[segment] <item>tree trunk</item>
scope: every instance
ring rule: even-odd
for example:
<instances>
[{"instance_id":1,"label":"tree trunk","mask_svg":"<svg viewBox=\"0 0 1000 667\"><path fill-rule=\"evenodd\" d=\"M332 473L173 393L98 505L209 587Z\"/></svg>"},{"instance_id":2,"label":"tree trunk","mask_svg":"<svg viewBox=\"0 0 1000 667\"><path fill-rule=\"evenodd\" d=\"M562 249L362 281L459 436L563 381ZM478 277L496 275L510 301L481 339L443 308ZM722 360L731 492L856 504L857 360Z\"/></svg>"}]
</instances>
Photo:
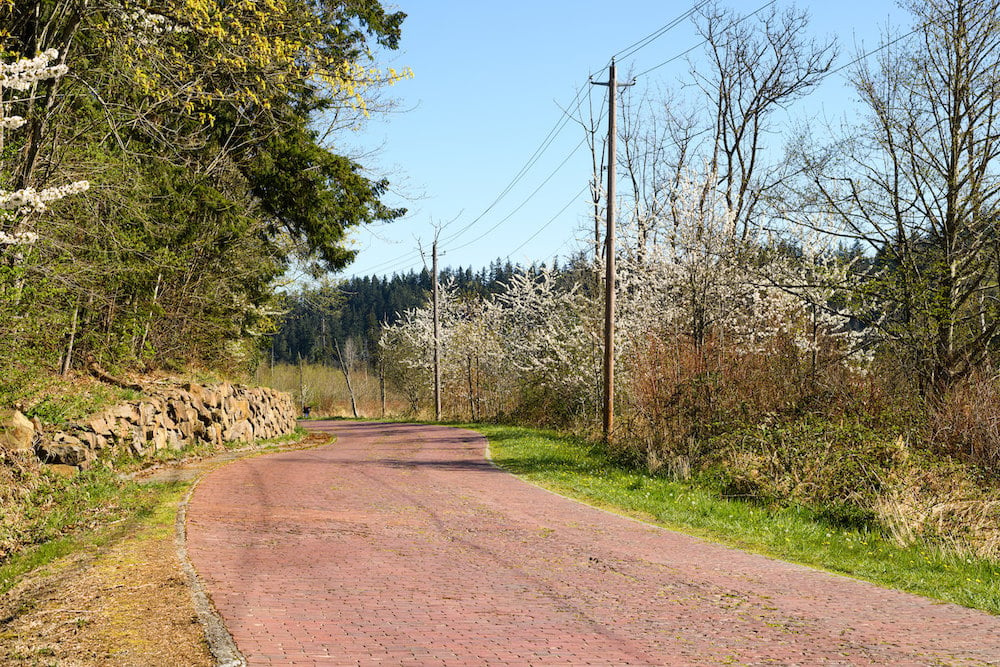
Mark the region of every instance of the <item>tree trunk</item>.
<instances>
[{"instance_id":1,"label":"tree trunk","mask_svg":"<svg viewBox=\"0 0 1000 667\"><path fill-rule=\"evenodd\" d=\"M352 413L355 419L359 417L356 401L355 393L352 385L350 373L347 365L341 352L339 341L335 341L335 345L338 358L346 383L350 398Z\"/></svg>"},{"instance_id":2,"label":"tree trunk","mask_svg":"<svg viewBox=\"0 0 1000 667\"><path fill-rule=\"evenodd\" d=\"M66 354L63 360L61 371L62 376L67 376L71 367L77 329L79 309L78 303L74 307L69 338L67 346Z\"/></svg>"}]
</instances>

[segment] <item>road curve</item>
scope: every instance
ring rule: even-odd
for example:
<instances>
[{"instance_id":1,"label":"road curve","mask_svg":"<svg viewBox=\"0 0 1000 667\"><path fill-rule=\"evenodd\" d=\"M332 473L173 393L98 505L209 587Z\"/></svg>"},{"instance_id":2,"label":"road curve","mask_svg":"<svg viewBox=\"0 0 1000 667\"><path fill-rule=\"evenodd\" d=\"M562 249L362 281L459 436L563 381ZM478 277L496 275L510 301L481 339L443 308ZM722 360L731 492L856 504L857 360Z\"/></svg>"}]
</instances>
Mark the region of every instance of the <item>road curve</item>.
<instances>
[{"instance_id":1,"label":"road curve","mask_svg":"<svg viewBox=\"0 0 1000 667\"><path fill-rule=\"evenodd\" d=\"M745 553L613 515L546 492L497 469L484 459L484 438L467 430L422 425L316 422L309 428L337 434L337 443L316 449L281 453L230 463L200 481L187 511L187 553L249 665L691 665L734 664L967 665L1000 664L1000 617L882 589L865 583Z\"/></svg>"}]
</instances>

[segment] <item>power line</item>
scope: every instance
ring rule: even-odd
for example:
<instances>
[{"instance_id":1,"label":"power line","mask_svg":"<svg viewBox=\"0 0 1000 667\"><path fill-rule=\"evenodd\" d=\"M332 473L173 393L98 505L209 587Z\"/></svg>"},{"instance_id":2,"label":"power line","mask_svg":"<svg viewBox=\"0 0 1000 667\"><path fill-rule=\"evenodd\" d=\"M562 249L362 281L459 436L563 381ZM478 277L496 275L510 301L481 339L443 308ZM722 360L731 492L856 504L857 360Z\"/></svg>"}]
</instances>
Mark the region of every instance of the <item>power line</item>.
<instances>
[{"instance_id":1,"label":"power line","mask_svg":"<svg viewBox=\"0 0 1000 667\"><path fill-rule=\"evenodd\" d=\"M456 232L442 240L443 244L457 240L493 210L500 202L526 175L553 143L571 118L568 114L563 113L533 153L506 186L480 214ZM417 259L421 254L417 251L409 251L391 259L382 261L366 270L364 274L376 273L399 263ZM585 82L577 90L569 105L576 104L578 109L583 100L581 93L590 88ZM527 199L520 203L515 211L519 210L527 203ZM466 246L482 237L453 249L458 249ZM555 174L549 175L543 183L548 182ZM539 188L527 198L529 199L535 195ZM510 213L503 221L507 220L514 213ZM573 154L578 149L579 145L573 149ZM560 168L568 159L568 158L561 163ZM495 229L496 225L488 231Z\"/></svg>"},{"instance_id":2,"label":"power line","mask_svg":"<svg viewBox=\"0 0 1000 667\"><path fill-rule=\"evenodd\" d=\"M569 114L564 113L539 146L508 184L486 209L454 234L442 240L444 244L455 241L462 236L481 220L522 180L529 170L533 167L562 131L570 119ZM683 22L711 0L702 0L644 37L618 51L612 58L629 57L646 47ZM450 249L458 250L466 247L490 234L517 212L555 175L555 171L510 213L478 237L459 246ZM583 100L581 94L587 87L585 83L576 92L568 107L576 104L578 112ZM557 172L579 148L579 143L571 153L556 169ZM755 15L778 0L771 0L749 16ZM690 52L693 48L674 58L682 57ZM603 109L599 117L603 118L604 113Z\"/></svg>"},{"instance_id":3,"label":"power line","mask_svg":"<svg viewBox=\"0 0 1000 667\"><path fill-rule=\"evenodd\" d=\"M370 275L379 273L386 269L402 263L407 263L411 260L417 259L420 255L419 251L412 250L401 255L381 262L368 268L362 272L356 272L355 275Z\"/></svg>"},{"instance_id":4,"label":"power line","mask_svg":"<svg viewBox=\"0 0 1000 667\"><path fill-rule=\"evenodd\" d=\"M575 193L572 199L565 205L533 234L522 242L522 243L507 254L508 259L533 240L552 224L574 203L590 188L588 183L579 192Z\"/></svg>"},{"instance_id":5,"label":"power line","mask_svg":"<svg viewBox=\"0 0 1000 667\"><path fill-rule=\"evenodd\" d=\"M526 163L508 185L487 209L462 230L448 239L454 240L486 215L523 177L529 168L534 165L569 120L569 116L564 113L560 119ZM878 53L887 49L919 32L925 26L922 24L886 43L863 53L852 60L830 71L829 74L836 74ZM411 251L382 262L367 270L366 274L375 273L404 261L416 259L420 256L419 251ZM468 246L489 234L524 206L539 190L540 185L526 200L522 201L514 211L479 237L467 243L451 249L457 250ZM641 76L681 58L703 45L704 41L637 75ZM581 87L574 98L578 110L583 100L579 94L585 88ZM516 252L538 235L537 232L510 253ZM623 53L657 33L652 34L617 53ZM777 0L772 0L747 17L754 15L765 9ZM546 179L542 185L550 180L554 175L554 171ZM571 157L579 147L579 143L570 155ZM560 165L560 167L568 161L568 156ZM557 216L568 208L568 203ZM603 108L598 123L604 113ZM689 15L694 8L685 14Z\"/></svg>"},{"instance_id":6,"label":"power line","mask_svg":"<svg viewBox=\"0 0 1000 667\"><path fill-rule=\"evenodd\" d=\"M503 192L477 217L456 233L446 238L442 243L453 242L489 213L523 176L527 169L535 164L557 135L570 117L564 113L560 120L536 151ZM523 208L562 168L576 153L586 140L582 139L540 184L507 215L479 236L461 245L450 248L445 247L442 254L450 250L458 250L466 247L480 240L494 231L502 224ZM366 270L365 274L375 273L399 263L414 260L420 257L420 253L416 251L409 251L391 259L382 262ZM586 88L581 87L573 101L582 104L582 99L579 94ZM597 122L602 120L605 112L602 110Z\"/></svg>"},{"instance_id":7,"label":"power line","mask_svg":"<svg viewBox=\"0 0 1000 667\"><path fill-rule=\"evenodd\" d=\"M455 241L464 235L493 210L525 177L552 145L571 119L570 115L564 112L545 136L533 153L515 174L504 188L482 212L454 233L442 240L443 245ZM702 0L644 37L618 51L612 58L619 57L627 58L648 46L687 19L710 1ZM577 151L584 142L581 141L551 174L510 213L477 237L451 249L458 250L466 247L488 236L527 204L555 175ZM420 254L416 251L410 251L371 267L366 273L376 273L392 266L418 258ZM581 93L590 87L585 82L578 89L567 107L571 108L575 103L578 113L583 101ZM699 44L672 58L643 72L639 76L646 74L693 51ZM778 1L771 0L745 19L756 14ZM527 240L513 252L527 244ZM604 115L603 108L598 123ZM562 210L568 208L568 203Z\"/></svg>"},{"instance_id":8,"label":"power line","mask_svg":"<svg viewBox=\"0 0 1000 667\"><path fill-rule=\"evenodd\" d=\"M444 239L445 243L453 241L463 235L488 214L525 176L552 144L569 121L569 115L563 114L552 128L532 155L495 199L477 216L455 233ZM586 83L578 89L569 106L577 102L586 85Z\"/></svg>"},{"instance_id":9,"label":"power line","mask_svg":"<svg viewBox=\"0 0 1000 667\"><path fill-rule=\"evenodd\" d=\"M482 219L520 182L527 173L537 162L570 120L569 115L564 113L542 141L540 145L503 190L484 211L456 232L442 240L444 244L454 241L463 235ZM701 1L643 38L633 43L616 53L614 57L624 53L625 57L629 57L679 25L711 0L701 0ZM580 94L589 87L584 83L576 92L573 98L567 106L572 107L575 103L578 111L583 99ZM600 116L603 118L603 109ZM518 208L524 205L524 201Z\"/></svg>"},{"instance_id":10,"label":"power line","mask_svg":"<svg viewBox=\"0 0 1000 667\"><path fill-rule=\"evenodd\" d=\"M622 60L630 57L656 40L677 26L707 4L711 0L702 0L684 12L645 37L624 48L613 55L611 59Z\"/></svg>"},{"instance_id":11,"label":"power line","mask_svg":"<svg viewBox=\"0 0 1000 667\"><path fill-rule=\"evenodd\" d=\"M586 136L569 153L529 195L516 206L513 210L478 237L458 246L449 249L451 250L459 250L479 241L487 236L494 231L524 207L562 168L578 151L586 141ZM603 120L606 110L603 106L596 122L599 123ZM564 120L569 120L569 115L564 113ZM578 109L583 100L580 98ZM589 184L583 188L588 189ZM573 196L575 201L576 195ZM568 204L563 209L567 208Z\"/></svg>"},{"instance_id":12,"label":"power line","mask_svg":"<svg viewBox=\"0 0 1000 667\"><path fill-rule=\"evenodd\" d=\"M636 75L635 78L643 76L683 57L692 51L708 43L708 39L706 38L683 52L672 57ZM777 2L777 0L770 0L753 12L739 19L736 23L741 23L763 11Z\"/></svg>"},{"instance_id":13,"label":"power line","mask_svg":"<svg viewBox=\"0 0 1000 667\"><path fill-rule=\"evenodd\" d=\"M585 143L586 139L582 139L570 152L556 168L514 209L510 213L480 235L473 239L461 245L450 248L451 251L459 250L480 241L494 231L519 211L549 182L576 153L579 149Z\"/></svg>"}]
</instances>

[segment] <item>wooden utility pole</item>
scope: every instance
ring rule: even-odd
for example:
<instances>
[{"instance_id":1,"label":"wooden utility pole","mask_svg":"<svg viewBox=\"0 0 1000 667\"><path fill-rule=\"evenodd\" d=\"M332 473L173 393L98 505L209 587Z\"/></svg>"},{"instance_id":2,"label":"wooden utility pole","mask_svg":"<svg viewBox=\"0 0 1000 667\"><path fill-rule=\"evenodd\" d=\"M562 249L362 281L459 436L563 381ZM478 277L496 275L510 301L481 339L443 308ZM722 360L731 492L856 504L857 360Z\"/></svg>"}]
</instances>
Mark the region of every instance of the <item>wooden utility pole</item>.
<instances>
[{"instance_id":1,"label":"wooden utility pole","mask_svg":"<svg viewBox=\"0 0 1000 667\"><path fill-rule=\"evenodd\" d=\"M384 360L380 356L379 363L379 383L380 389L381 411L381 418L384 419L386 415L386 397L385 374Z\"/></svg>"},{"instance_id":2,"label":"wooden utility pole","mask_svg":"<svg viewBox=\"0 0 1000 667\"><path fill-rule=\"evenodd\" d=\"M436 234L432 247L432 279L433 283L432 296L433 322L433 335L434 341L433 354L435 421L440 421L441 415L441 380L440 357L440 328L439 305L437 236Z\"/></svg>"},{"instance_id":3,"label":"wooden utility pole","mask_svg":"<svg viewBox=\"0 0 1000 667\"><path fill-rule=\"evenodd\" d=\"M616 280L615 233L616 127L616 105L615 101L617 84L615 63L613 58L609 70L609 122L607 200L606 207L607 224L605 258L606 263L605 282L604 375L603 432L605 441L610 441L614 424L615 324L615 284Z\"/></svg>"},{"instance_id":4,"label":"wooden utility pole","mask_svg":"<svg viewBox=\"0 0 1000 667\"><path fill-rule=\"evenodd\" d=\"M615 232L616 132L616 91L618 87L615 62L612 58L609 69L609 79L607 83L591 82L597 85L608 85L609 115L606 219L607 223L605 257L606 266L605 279L604 365L603 384L603 435L606 442L611 440L614 426L615 338L615 299L616 279ZM629 86L632 82L622 85Z\"/></svg>"},{"instance_id":5,"label":"wooden utility pole","mask_svg":"<svg viewBox=\"0 0 1000 667\"><path fill-rule=\"evenodd\" d=\"M306 411L306 391L304 377L304 362L301 353L297 353L298 358L299 378L300 413L305 415Z\"/></svg>"}]
</instances>

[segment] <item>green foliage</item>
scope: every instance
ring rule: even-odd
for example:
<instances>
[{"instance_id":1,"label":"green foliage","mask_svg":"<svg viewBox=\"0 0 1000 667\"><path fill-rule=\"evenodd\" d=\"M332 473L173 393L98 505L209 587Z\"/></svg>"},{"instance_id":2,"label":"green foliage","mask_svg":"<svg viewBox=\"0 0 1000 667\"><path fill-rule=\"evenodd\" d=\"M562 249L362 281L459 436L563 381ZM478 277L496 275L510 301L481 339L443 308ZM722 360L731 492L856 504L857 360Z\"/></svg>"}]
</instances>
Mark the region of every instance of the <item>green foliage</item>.
<instances>
[{"instance_id":1,"label":"green foliage","mask_svg":"<svg viewBox=\"0 0 1000 667\"><path fill-rule=\"evenodd\" d=\"M135 520L150 519L162 522L164 506L176 507L181 493L188 487L184 484L140 485L131 483L110 494L96 493L97 498L102 498L113 506L113 510L105 513L85 512L83 518L88 519L59 531L60 535L21 549L8 557L0 557L0 596L18 583L19 577L69 554L85 550L99 548L120 537L134 527ZM68 494L68 500L72 504L72 496L77 494ZM78 482L85 485L91 482Z\"/></svg>"},{"instance_id":2,"label":"green foliage","mask_svg":"<svg viewBox=\"0 0 1000 667\"><path fill-rule=\"evenodd\" d=\"M382 203L388 182L363 175L363 166L333 150L318 128L365 115L378 88L401 77L375 68L373 46L397 49L405 13L385 11L376 0L310 4L293 0L268 8L222 8L214 2L192 5L107 7L95 12L39 0L16 0L0 7L6 25L5 52L30 53L56 47L74 75L40 85L33 98L4 109L27 117L28 126L4 137L0 171L2 187L42 186L72 178L88 178L91 190L18 223L41 237L28 256L0 259L0 376L53 372L72 347L74 366L90 355L110 369L202 365L238 373L252 366L265 335L275 332L279 312L274 285L293 257L317 258L331 268L342 268L354 255L344 247L345 232L352 226L395 219L403 213ZM176 19L186 25L183 31L162 30Z\"/></svg>"},{"instance_id":3,"label":"green foliage","mask_svg":"<svg viewBox=\"0 0 1000 667\"><path fill-rule=\"evenodd\" d=\"M355 255L342 246L347 228L374 222L392 222L406 213L405 209L386 207L379 198L387 191L389 183L384 179L373 181L361 174L362 165L322 147L317 132L309 127L311 114L302 112L303 103L286 109L288 118L282 120L282 131L265 139L254 151L243 170L252 193L269 219L294 238L305 242L309 253L320 257L328 269L336 271L345 267Z\"/></svg>"}]
</instances>

